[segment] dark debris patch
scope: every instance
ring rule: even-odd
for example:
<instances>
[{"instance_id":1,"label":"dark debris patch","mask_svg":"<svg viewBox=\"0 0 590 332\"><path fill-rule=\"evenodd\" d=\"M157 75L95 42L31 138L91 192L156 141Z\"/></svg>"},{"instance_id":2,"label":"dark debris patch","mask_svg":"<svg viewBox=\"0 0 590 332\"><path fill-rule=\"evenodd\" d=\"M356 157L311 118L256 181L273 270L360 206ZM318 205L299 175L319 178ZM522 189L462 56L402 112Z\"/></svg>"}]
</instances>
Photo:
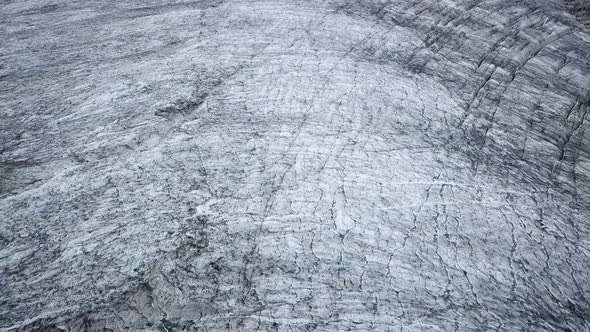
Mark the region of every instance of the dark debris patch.
<instances>
[{"instance_id":1,"label":"dark debris patch","mask_svg":"<svg viewBox=\"0 0 590 332\"><path fill-rule=\"evenodd\" d=\"M176 115L187 115L201 109L206 105L205 96L193 99L179 99L172 103L164 106L158 109L154 115L168 118L172 117Z\"/></svg>"}]
</instances>

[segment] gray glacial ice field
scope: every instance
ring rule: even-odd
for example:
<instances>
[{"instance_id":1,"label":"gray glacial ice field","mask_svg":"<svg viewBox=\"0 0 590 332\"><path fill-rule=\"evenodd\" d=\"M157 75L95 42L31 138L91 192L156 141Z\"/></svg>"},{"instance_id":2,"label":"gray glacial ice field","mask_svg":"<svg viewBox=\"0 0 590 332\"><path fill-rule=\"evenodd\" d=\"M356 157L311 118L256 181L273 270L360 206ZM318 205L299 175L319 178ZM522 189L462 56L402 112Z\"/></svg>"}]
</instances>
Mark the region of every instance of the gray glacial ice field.
<instances>
[{"instance_id":1,"label":"gray glacial ice field","mask_svg":"<svg viewBox=\"0 0 590 332\"><path fill-rule=\"evenodd\" d=\"M590 331L590 134L590 2L583 0L169 0L87 1L78 0L3 0L0 4L0 331L573 331Z\"/></svg>"}]
</instances>

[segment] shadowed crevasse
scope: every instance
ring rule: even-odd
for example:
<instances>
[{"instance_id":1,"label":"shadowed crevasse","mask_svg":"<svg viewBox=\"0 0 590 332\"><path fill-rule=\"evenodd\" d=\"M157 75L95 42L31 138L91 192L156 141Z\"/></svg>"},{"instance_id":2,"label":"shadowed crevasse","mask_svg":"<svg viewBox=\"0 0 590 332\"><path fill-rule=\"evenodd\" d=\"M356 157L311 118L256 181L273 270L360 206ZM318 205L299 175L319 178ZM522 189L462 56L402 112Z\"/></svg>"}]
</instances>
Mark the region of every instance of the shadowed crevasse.
<instances>
[{"instance_id":1,"label":"shadowed crevasse","mask_svg":"<svg viewBox=\"0 0 590 332\"><path fill-rule=\"evenodd\" d=\"M567 6L571 13L575 16L578 21L588 27L590 26L590 2L587 0L565 0Z\"/></svg>"}]
</instances>

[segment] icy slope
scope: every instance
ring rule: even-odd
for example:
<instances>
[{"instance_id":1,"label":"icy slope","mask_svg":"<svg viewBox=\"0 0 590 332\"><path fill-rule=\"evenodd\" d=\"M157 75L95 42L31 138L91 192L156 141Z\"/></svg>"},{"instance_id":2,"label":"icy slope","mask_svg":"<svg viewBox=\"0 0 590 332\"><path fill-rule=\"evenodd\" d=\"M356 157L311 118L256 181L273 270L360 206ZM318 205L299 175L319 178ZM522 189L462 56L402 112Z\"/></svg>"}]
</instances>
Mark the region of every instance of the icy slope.
<instances>
[{"instance_id":1,"label":"icy slope","mask_svg":"<svg viewBox=\"0 0 590 332\"><path fill-rule=\"evenodd\" d=\"M590 76L590 34L572 13L571 2L490 0L308 1L37 1L10 1L0 3L0 330L148 331L241 330L544 331L590 331L590 161L589 120Z\"/></svg>"}]
</instances>

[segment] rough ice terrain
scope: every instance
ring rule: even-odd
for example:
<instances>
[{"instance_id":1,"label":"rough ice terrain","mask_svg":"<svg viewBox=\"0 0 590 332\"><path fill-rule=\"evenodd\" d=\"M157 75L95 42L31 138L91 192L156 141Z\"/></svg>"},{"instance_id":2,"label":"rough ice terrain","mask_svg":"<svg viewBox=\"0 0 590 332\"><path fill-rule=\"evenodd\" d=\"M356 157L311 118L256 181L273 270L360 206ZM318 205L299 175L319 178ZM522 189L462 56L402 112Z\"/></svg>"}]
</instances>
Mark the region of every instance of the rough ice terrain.
<instances>
[{"instance_id":1,"label":"rough ice terrain","mask_svg":"<svg viewBox=\"0 0 590 332\"><path fill-rule=\"evenodd\" d=\"M590 132L590 4L584 0L189 0L183 1L5 0L0 3L0 331L218 331L222 330L335 331L590 331Z\"/></svg>"}]
</instances>

